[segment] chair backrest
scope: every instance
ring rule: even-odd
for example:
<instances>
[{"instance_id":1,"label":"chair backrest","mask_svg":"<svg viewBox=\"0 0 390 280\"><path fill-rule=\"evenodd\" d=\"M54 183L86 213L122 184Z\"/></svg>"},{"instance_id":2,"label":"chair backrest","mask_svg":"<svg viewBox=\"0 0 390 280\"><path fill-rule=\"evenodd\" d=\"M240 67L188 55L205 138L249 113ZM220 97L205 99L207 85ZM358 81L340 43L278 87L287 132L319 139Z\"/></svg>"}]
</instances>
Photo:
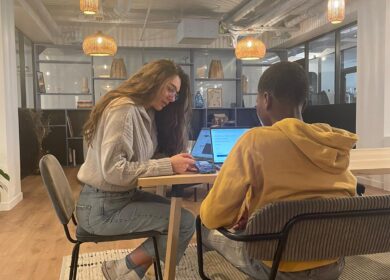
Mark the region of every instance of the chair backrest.
<instances>
[{"instance_id":1,"label":"chair backrest","mask_svg":"<svg viewBox=\"0 0 390 280\"><path fill-rule=\"evenodd\" d=\"M75 203L70 185L58 160L52 154L47 154L41 158L39 165L40 170L43 181L45 186L47 190L53 206L55 209L56 213L62 224L68 224L72 216L75 207Z\"/></svg>"},{"instance_id":2,"label":"chair backrest","mask_svg":"<svg viewBox=\"0 0 390 280\"><path fill-rule=\"evenodd\" d=\"M292 201L279 202L270 204L259 210L249 219L245 234L277 233L289 228L289 232L285 249L282 256L282 260L289 261L303 261L329 259L345 256L386 252L390 252L390 195L382 196L353 197ZM277 240L257 241L244 243L245 248L250 258L265 260L272 260L277 246ZM306 219L293 222L290 221L306 215Z\"/></svg>"}]
</instances>

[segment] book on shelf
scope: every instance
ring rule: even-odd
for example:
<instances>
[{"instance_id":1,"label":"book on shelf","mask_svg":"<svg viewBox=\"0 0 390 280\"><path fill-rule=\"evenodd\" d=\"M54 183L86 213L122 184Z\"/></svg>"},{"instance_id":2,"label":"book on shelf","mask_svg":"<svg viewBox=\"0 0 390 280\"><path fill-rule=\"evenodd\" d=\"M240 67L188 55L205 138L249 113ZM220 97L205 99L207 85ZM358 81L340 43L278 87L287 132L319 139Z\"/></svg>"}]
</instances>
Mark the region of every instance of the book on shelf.
<instances>
[{"instance_id":1,"label":"book on shelf","mask_svg":"<svg viewBox=\"0 0 390 280\"><path fill-rule=\"evenodd\" d=\"M91 100L78 100L77 103L77 107L78 109L85 108L92 108L93 106L93 101Z\"/></svg>"},{"instance_id":2,"label":"book on shelf","mask_svg":"<svg viewBox=\"0 0 390 280\"><path fill-rule=\"evenodd\" d=\"M70 116L66 115L66 123L69 131L69 135L70 137L74 137L74 133L70 118L68 117Z\"/></svg>"}]
</instances>

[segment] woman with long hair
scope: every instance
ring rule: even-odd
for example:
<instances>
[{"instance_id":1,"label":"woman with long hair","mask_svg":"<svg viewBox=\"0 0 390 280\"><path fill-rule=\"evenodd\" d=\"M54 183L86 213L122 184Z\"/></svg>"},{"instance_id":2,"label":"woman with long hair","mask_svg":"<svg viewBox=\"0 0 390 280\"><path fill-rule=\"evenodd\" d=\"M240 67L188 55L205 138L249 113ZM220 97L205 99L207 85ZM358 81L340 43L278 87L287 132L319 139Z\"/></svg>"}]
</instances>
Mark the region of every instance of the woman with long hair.
<instances>
[{"instance_id":1,"label":"woman with long hair","mask_svg":"<svg viewBox=\"0 0 390 280\"><path fill-rule=\"evenodd\" d=\"M168 228L170 205L169 200L157 195L137 190L137 178L142 177L168 175L194 170L194 159L188 154L183 152L187 147L189 118L191 106L189 79L180 67L168 60L158 60L145 65L136 73L118 87L102 97L93 109L84 127L84 136L88 146L86 159L78 174L78 179L84 183L77 205L76 213L80 226L89 233L100 235L114 235L145 231L154 231L167 232ZM102 271L106 279L141 279L152 262L154 256L153 241L148 239L123 259L103 263ZM189 211L182 209L178 251L178 260L182 256L194 232L194 217ZM166 247L166 234L158 238L158 249L164 261Z\"/></svg>"}]
</instances>

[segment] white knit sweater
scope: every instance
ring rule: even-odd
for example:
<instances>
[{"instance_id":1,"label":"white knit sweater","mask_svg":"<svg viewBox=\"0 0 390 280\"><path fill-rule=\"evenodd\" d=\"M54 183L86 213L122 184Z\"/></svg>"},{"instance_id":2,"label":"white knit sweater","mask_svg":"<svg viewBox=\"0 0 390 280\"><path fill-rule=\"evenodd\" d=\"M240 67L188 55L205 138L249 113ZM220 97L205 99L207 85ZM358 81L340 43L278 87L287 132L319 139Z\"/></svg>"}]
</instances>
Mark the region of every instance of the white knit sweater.
<instances>
[{"instance_id":1,"label":"white knit sweater","mask_svg":"<svg viewBox=\"0 0 390 280\"><path fill-rule=\"evenodd\" d=\"M92 147L89 147L84 164L81 167L77 176L80 181L96 188L107 191L124 191L137 187L137 178L142 177L165 175L169 175L173 174L170 158L152 159L157 147L157 132L154 117L154 110L147 110L142 106L135 105L129 98L119 98L114 100L106 107L98 124L95 136L92 143Z\"/></svg>"}]
</instances>

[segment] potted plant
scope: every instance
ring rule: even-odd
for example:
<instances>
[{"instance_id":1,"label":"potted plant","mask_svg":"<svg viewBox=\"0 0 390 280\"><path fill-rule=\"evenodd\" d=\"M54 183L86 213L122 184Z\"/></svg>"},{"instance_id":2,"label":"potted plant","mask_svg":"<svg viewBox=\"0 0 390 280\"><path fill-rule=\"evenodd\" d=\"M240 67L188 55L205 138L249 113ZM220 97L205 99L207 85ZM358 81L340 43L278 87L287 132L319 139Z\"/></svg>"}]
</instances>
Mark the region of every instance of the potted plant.
<instances>
[{"instance_id":1,"label":"potted plant","mask_svg":"<svg viewBox=\"0 0 390 280\"><path fill-rule=\"evenodd\" d=\"M9 181L10 179L9 175L6 173L1 169L0 170L0 178L2 177L7 180ZM3 189L7 190L7 188L4 184L4 187L1 183L1 179L0 182L0 188ZM0 196L1 198L1 194Z\"/></svg>"}]
</instances>

